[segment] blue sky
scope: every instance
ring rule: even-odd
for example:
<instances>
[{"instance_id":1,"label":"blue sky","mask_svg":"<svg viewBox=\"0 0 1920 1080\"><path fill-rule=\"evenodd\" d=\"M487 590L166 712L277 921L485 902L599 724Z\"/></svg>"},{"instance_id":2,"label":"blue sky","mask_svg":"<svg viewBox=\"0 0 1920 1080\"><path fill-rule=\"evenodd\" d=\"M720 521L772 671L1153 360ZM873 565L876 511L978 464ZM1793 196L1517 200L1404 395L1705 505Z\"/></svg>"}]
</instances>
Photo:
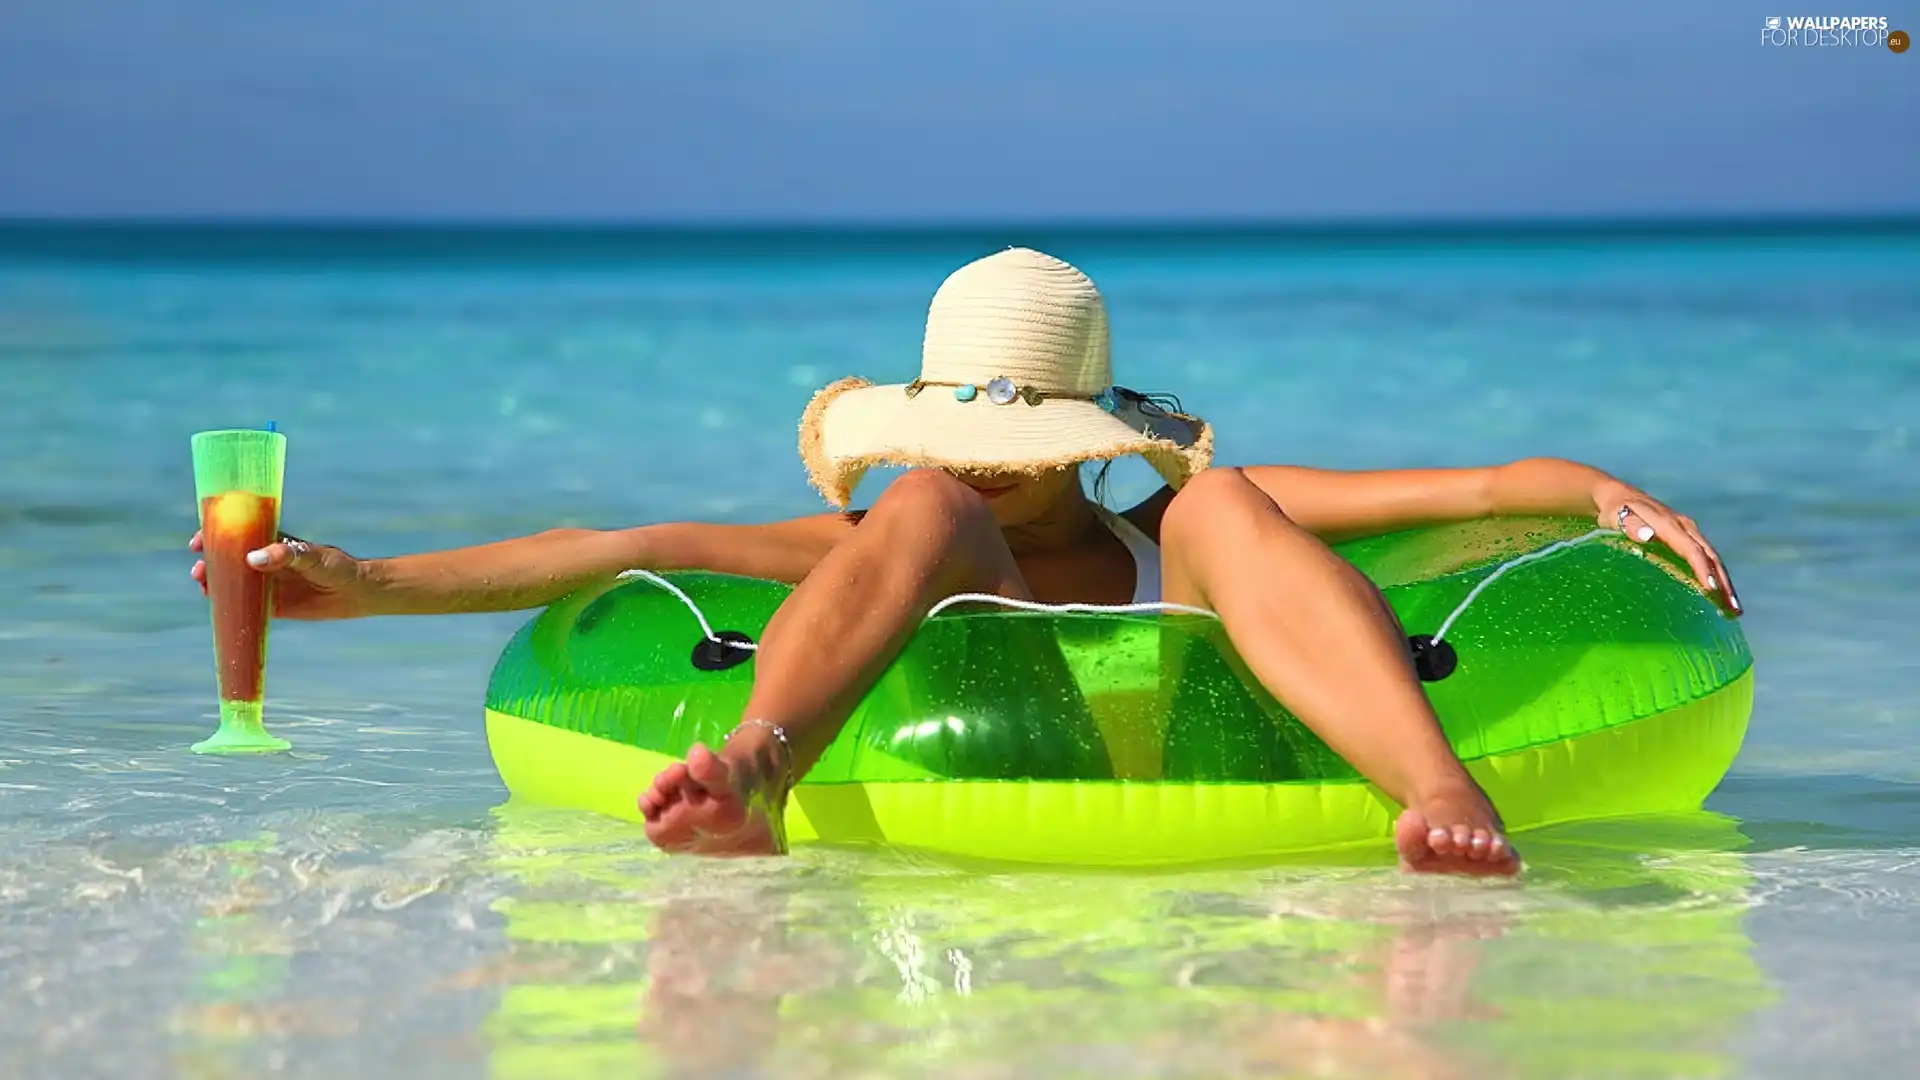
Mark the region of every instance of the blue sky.
<instances>
[{"instance_id":1,"label":"blue sky","mask_svg":"<svg viewBox=\"0 0 1920 1080\"><path fill-rule=\"evenodd\" d=\"M1292 218L1920 211L1920 49L1897 57L1883 47L1771 49L1758 44L1764 15L1824 14L1736 3L1478 4L1071 0L727 0L522 0L327 0L20 0L0 15L0 215L122 215L785 220L1199 217ZM1897 26L1920 32L1920 18L1880 8Z\"/></svg>"}]
</instances>

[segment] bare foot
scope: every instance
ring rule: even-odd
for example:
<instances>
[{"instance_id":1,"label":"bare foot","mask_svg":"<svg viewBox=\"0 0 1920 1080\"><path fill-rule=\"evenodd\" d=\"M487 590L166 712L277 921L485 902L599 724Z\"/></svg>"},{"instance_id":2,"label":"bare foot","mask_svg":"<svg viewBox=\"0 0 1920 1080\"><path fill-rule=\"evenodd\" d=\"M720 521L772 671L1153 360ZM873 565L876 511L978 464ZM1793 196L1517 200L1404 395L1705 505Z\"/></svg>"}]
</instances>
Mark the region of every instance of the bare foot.
<instances>
[{"instance_id":1,"label":"bare foot","mask_svg":"<svg viewBox=\"0 0 1920 1080\"><path fill-rule=\"evenodd\" d=\"M1522 867L1519 855L1506 841L1499 818L1483 794L1469 786L1414 799L1396 823L1395 840L1403 869L1416 872L1451 873L1478 876L1514 876Z\"/></svg>"},{"instance_id":2,"label":"bare foot","mask_svg":"<svg viewBox=\"0 0 1920 1080\"><path fill-rule=\"evenodd\" d=\"M787 768L779 749L764 739L755 740L746 728L717 754L700 743L691 747L686 761L664 769L638 800L648 838L662 850L716 856L783 855L787 849L783 818Z\"/></svg>"}]
</instances>

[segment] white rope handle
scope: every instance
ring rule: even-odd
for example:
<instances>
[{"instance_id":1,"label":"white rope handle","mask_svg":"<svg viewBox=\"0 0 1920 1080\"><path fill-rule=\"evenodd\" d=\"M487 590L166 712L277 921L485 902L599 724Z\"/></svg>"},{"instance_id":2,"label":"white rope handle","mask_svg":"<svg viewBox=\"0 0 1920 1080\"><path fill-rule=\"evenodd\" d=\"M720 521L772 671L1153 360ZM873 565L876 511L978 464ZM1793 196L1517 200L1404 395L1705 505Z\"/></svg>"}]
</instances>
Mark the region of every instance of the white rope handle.
<instances>
[{"instance_id":1,"label":"white rope handle","mask_svg":"<svg viewBox=\"0 0 1920 1080\"><path fill-rule=\"evenodd\" d=\"M1216 613L1205 609L1168 602L1149 602L1109 605L1086 603L1051 604L1022 600L986 593L964 593L947 597L936 604L929 610L927 618L931 619L953 605L966 602L990 603L1020 610L1059 613L1065 612L1080 613L1121 614L1169 611L1213 617L1217 617Z\"/></svg>"},{"instance_id":2,"label":"white rope handle","mask_svg":"<svg viewBox=\"0 0 1920 1080\"><path fill-rule=\"evenodd\" d=\"M1608 529L1596 529L1581 536L1560 541L1538 550L1518 556L1503 563L1474 587L1446 619L1432 639L1434 645L1441 643L1450 629L1487 587L1510 570L1527 563L1548 557L1561 551L1615 531Z\"/></svg>"},{"instance_id":3,"label":"white rope handle","mask_svg":"<svg viewBox=\"0 0 1920 1080\"><path fill-rule=\"evenodd\" d=\"M1050 604L1021 600L985 593L966 593L950 596L936 603L925 616L929 620L955 605L968 602L990 603L1021 610L1060 613L1089 613L1120 614L1168 611L1214 617L1216 613L1201 608L1167 602L1155 602L1113 605L1082 603ZM693 614L705 639L731 648L757 650L757 644L749 641L729 641L718 636L700 608L685 592L660 575L644 569L630 569L618 575L619 579L639 578L660 587L676 598Z\"/></svg>"},{"instance_id":4,"label":"white rope handle","mask_svg":"<svg viewBox=\"0 0 1920 1080\"><path fill-rule=\"evenodd\" d=\"M1153 602L1106 605L1086 603L1049 604L1012 598L986 593L965 593L949 596L931 607L925 618L930 620L959 603L987 603L1020 610L1053 613L1131 614L1151 612L1173 612L1218 618L1217 613L1201 608L1169 602ZM1433 645L1440 644L1457 621L1492 583L1514 568L1545 558L1615 531L1608 529L1595 529L1581 536L1564 540L1506 561L1474 586L1443 622L1432 638ZM619 579L639 578L660 587L678 599L695 617L706 640L731 648L757 651L757 642L724 640L716 634L698 605L682 590L660 575L644 569L632 569L618 575Z\"/></svg>"},{"instance_id":5,"label":"white rope handle","mask_svg":"<svg viewBox=\"0 0 1920 1080\"><path fill-rule=\"evenodd\" d=\"M676 597L695 617L706 640L732 648L757 651L757 643L749 641L731 641L718 637L696 603L682 590L658 574L642 569L632 569L618 575L619 579L640 578L658 586Z\"/></svg>"}]
</instances>

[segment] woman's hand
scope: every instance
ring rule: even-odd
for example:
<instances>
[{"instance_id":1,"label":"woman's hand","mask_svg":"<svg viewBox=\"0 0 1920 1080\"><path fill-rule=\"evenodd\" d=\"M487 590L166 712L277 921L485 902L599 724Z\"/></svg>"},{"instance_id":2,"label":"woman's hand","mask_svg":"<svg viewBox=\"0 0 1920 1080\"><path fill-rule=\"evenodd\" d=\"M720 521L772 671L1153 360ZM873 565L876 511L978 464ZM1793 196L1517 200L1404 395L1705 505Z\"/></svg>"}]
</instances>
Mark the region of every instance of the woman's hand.
<instances>
[{"instance_id":1,"label":"woman's hand","mask_svg":"<svg viewBox=\"0 0 1920 1080\"><path fill-rule=\"evenodd\" d=\"M1610 478L1595 487L1594 502L1598 512L1596 520L1602 527L1619 529L1639 543L1658 541L1686 560L1697 578L1711 596L1716 596L1733 615L1742 615L1741 605L1723 562L1692 519L1676 512L1648 494L1622 482Z\"/></svg>"},{"instance_id":2,"label":"woman's hand","mask_svg":"<svg viewBox=\"0 0 1920 1080\"><path fill-rule=\"evenodd\" d=\"M273 617L304 620L327 620L359 617L372 613L371 599L376 587L365 571L366 563L333 546L319 545L284 535L280 541L247 554L248 564L260 572L276 576L272 595ZM205 594L207 590L207 568L204 559L196 561L190 572ZM196 532L189 543L190 551L203 551L203 533Z\"/></svg>"}]
</instances>

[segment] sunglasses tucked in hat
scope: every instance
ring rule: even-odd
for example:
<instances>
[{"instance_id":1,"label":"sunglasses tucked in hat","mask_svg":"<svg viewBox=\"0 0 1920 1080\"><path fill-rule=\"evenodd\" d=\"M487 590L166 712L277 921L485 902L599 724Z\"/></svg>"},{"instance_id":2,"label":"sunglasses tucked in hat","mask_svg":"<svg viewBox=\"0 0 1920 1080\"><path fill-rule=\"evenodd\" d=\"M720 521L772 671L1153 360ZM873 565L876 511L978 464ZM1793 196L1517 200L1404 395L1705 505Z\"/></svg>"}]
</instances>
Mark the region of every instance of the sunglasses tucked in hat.
<instances>
[{"instance_id":1,"label":"sunglasses tucked in hat","mask_svg":"<svg viewBox=\"0 0 1920 1080\"><path fill-rule=\"evenodd\" d=\"M1087 276L1062 260L1028 249L1010 249L963 266L944 281L929 307L920 377L911 383L876 386L861 378L841 379L816 393L800 420L800 451L811 482L834 506L845 507L862 476L873 466L935 467L958 472L1036 474L1081 463L1139 453L1176 490L1211 461L1212 429L1199 418L1164 408L1140 394L1112 384L1107 316L1099 291Z\"/></svg>"}]
</instances>

